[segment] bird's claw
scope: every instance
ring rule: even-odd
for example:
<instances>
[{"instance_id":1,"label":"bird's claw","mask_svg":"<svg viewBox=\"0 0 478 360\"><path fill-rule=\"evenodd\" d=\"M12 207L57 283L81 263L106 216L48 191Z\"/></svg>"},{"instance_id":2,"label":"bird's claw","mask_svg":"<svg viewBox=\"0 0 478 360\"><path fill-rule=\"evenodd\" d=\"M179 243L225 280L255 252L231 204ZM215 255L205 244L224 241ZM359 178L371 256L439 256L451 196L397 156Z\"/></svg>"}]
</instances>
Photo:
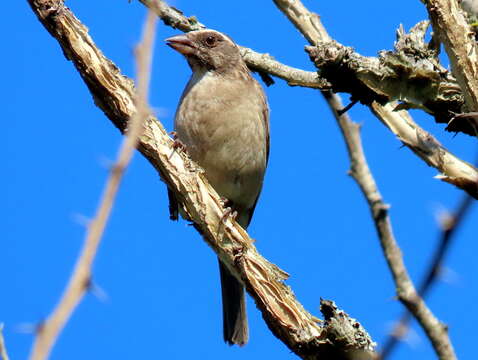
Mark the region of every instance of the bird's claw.
<instances>
[{"instance_id":1,"label":"bird's claw","mask_svg":"<svg viewBox=\"0 0 478 360\"><path fill-rule=\"evenodd\" d=\"M223 208L228 209L226 208L231 208L232 206L232 201L225 197L221 197L220 200L220 202Z\"/></svg>"},{"instance_id":2,"label":"bird's claw","mask_svg":"<svg viewBox=\"0 0 478 360\"><path fill-rule=\"evenodd\" d=\"M231 209L233 208L229 207L226 207L224 212L221 218L221 223L224 223L228 217L233 218L231 219L236 220L238 214L237 211Z\"/></svg>"},{"instance_id":3,"label":"bird's claw","mask_svg":"<svg viewBox=\"0 0 478 360\"><path fill-rule=\"evenodd\" d=\"M171 159L172 156L176 151L178 149L182 150L183 152L187 152L187 149L184 143L180 141L175 131L170 132L170 133L173 139L173 149L168 159Z\"/></svg>"}]
</instances>

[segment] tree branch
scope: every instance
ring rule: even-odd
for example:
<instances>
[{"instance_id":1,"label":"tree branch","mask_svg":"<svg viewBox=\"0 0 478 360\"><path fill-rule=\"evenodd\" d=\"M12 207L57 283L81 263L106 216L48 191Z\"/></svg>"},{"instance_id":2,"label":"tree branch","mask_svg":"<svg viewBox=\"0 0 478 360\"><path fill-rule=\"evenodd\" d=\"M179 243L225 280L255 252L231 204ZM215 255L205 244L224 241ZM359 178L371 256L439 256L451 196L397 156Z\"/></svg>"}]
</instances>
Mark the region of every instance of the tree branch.
<instances>
[{"instance_id":1,"label":"tree branch","mask_svg":"<svg viewBox=\"0 0 478 360\"><path fill-rule=\"evenodd\" d=\"M307 71L302 70L285 65L277 61L271 55L258 53L251 49L246 47L239 46L244 59L251 70L260 72L264 72L285 80L290 86L299 86L322 89L326 89L330 87L329 83L318 76L317 72ZM179 10L170 6L162 0L140 0L144 5L154 11L161 19L165 24L179 30L186 32L197 30L205 28L205 25L201 24L195 17L187 17Z\"/></svg>"},{"instance_id":2,"label":"tree branch","mask_svg":"<svg viewBox=\"0 0 478 360\"><path fill-rule=\"evenodd\" d=\"M332 84L331 89L335 92L345 92L350 94L352 99L369 106L374 100L383 105L390 101L400 101L400 108L404 109L415 108L423 110L435 117L435 122L448 124L446 130L452 132L461 132L472 136L476 136L476 130L469 121L453 121L455 114L464 112L464 99L459 85L451 73L440 64L436 51L429 48L429 44L425 43L425 35L429 25L429 21L423 21L415 25L407 34L401 26L397 32L397 37L393 51L381 51L378 57L363 57L352 49L334 41L318 43L313 47L306 47L316 66L320 69L320 74Z\"/></svg>"},{"instance_id":3,"label":"tree branch","mask_svg":"<svg viewBox=\"0 0 478 360\"><path fill-rule=\"evenodd\" d=\"M299 356L305 359L318 359L329 352L331 347L339 348L344 353L371 352L374 345L361 326L350 326L356 332L350 337L351 343L336 339L329 331L340 333L340 327L352 322L331 321L329 326L323 328L316 324L318 320L305 310L295 297L291 290L283 281L288 275L261 256L257 251L247 233L231 218L223 219L224 210L219 196L207 182L201 170L181 151L173 149L173 142L157 119L150 115L144 122L143 135L139 138L138 149L158 171L161 177L179 200L198 231L202 234L205 241L244 284L248 292L254 299L271 331ZM95 102L118 128L124 133L127 121L137 110L133 100L134 88L131 80L122 75L117 67L100 52L89 35L86 28L60 0L29 0L31 7L45 27L58 42L67 58L72 61L93 95ZM347 315L339 311L334 311L340 319L346 319Z\"/></svg>"},{"instance_id":4,"label":"tree branch","mask_svg":"<svg viewBox=\"0 0 478 360\"><path fill-rule=\"evenodd\" d=\"M469 211L474 201L469 195L464 194L456 210L453 214L446 215L442 222L442 232L435 251L425 274L418 288L418 292L420 296L425 297L438 277L441 270L443 261L453 240L457 229L459 228ZM386 359L392 352L402 337L406 334L411 318L411 313L406 310L399 320L388 338L384 343L380 356L382 360Z\"/></svg>"},{"instance_id":5,"label":"tree branch","mask_svg":"<svg viewBox=\"0 0 478 360\"><path fill-rule=\"evenodd\" d=\"M435 137L415 123L407 111L402 110L398 111L396 109L397 103L389 103L383 106L375 102L371 104L371 109L378 119L397 136L400 141L430 166L435 168L441 172L435 178L454 185L465 191L474 198L478 200L478 171L473 165L458 158L444 148Z\"/></svg>"},{"instance_id":6,"label":"tree branch","mask_svg":"<svg viewBox=\"0 0 478 360\"><path fill-rule=\"evenodd\" d=\"M8 356L7 352L3 335L3 324L4 323L0 324L0 356L1 360L9 360L9 356Z\"/></svg>"},{"instance_id":7,"label":"tree branch","mask_svg":"<svg viewBox=\"0 0 478 360\"><path fill-rule=\"evenodd\" d=\"M346 142L351 164L351 175L357 182L368 202L383 251L396 285L398 298L417 319L426 333L440 359L455 359L456 357L445 326L438 321L415 289L406 269L400 249L394 237L388 214L388 207L383 201L368 166L363 152L358 125L353 123L344 115L340 116L336 113L336 117ZM280 10L290 19L301 33L313 44L317 44L321 41L328 41L329 37L320 23L320 19L317 15L313 16L311 12L307 10L299 0L273 0ZM333 98L324 93L332 109L336 109L338 105L333 104ZM376 102L374 104L378 110L384 108ZM311 26L310 21L315 21L316 25ZM432 146L438 146L435 139Z\"/></svg>"},{"instance_id":8,"label":"tree branch","mask_svg":"<svg viewBox=\"0 0 478 360\"><path fill-rule=\"evenodd\" d=\"M453 73L457 80L463 92L468 111L478 111L478 46L475 39L475 36L467 22L465 17L456 0L426 0L425 2L432 24L434 30L443 44L448 55Z\"/></svg>"},{"instance_id":9,"label":"tree branch","mask_svg":"<svg viewBox=\"0 0 478 360\"><path fill-rule=\"evenodd\" d=\"M90 223L81 253L78 259L66 289L60 301L52 313L45 322L40 325L38 329L30 358L34 360L41 360L47 358L56 340L72 313L91 285L91 279L92 265L114 202L123 175L132 157L143 129L143 121L149 114L147 103L147 94L149 86L152 50L155 32L156 16L149 11L143 34L143 38L137 49L137 66L138 90L134 100L137 111L130 116L128 132L119 150L117 158L107 182L98 208L95 217ZM52 13L52 7L47 10L43 9L38 14L53 16L60 15ZM34 7L41 3L32 1L30 3L35 11L40 9ZM66 11L60 6L57 11Z\"/></svg>"}]
</instances>

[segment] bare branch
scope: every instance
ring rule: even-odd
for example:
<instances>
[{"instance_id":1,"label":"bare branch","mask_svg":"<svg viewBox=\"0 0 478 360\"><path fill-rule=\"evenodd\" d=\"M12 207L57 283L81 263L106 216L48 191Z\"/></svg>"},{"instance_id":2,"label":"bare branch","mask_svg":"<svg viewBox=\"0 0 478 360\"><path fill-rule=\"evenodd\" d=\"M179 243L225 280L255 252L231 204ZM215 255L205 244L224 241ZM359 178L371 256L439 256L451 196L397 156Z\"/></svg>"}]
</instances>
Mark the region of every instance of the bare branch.
<instances>
[{"instance_id":1,"label":"bare branch","mask_svg":"<svg viewBox=\"0 0 478 360\"><path fill-rule=\"evenodd\" d=\"M240 46L241 53L249 68L254 71L269 73L286 81L290 86L299 86L322 89L326 89L330 87L329 83L318 76L317 72L307 71L302 70L285 65L275 60L268 54L264 54L258 53L249 48ZM157 1L153 0L139 0L146 6L155 12L161 19L167 25L185 32L198 30L206 27L202 24L194 17L187 17L179 10L170 6L161 0Z\"/></svg>"},{"instance_id":2,"label":"bare branch","mask_svg":"<svg viewBox=\"0 0 478 360\"><path fill-rule=\"evenodd\" d=\"M416 291L406 269L400 249L394 237L388 214L388 206L384 203L369 169L363 152L358 125L353 123L344 115L338 116L336 109L342 104L334 104L334 98L329 96L324 92L330 106L334 111L346 142L351 164L351 175L356 180L368 202L383 251L396 285L398 298L417 319L427 334L439 358L451 360L456 358L445 326L439 322ZM315 44L321 40L325 41L329 38L321 24L311 26L310 22L320 23L320 18L311 14L299 0L273 0L276 4L286 15L311 43ZM374 102L374 109L385 109L380 105ZM439 146L436 140L426 148ZM403 110L403 114L408 114Z\"/></svg>"},{"instance_id":3,"label":"bare branch","mask_svg":"<svg viewBox=\"0 0 478 360\"><path fill-rule=\"evenodd\" d=\"M143 32L143 38L137 49L137 66L138 90L135 99L137 111L131 115L128 132L119 150L117 158L107 182L95 218L90 222L82 250L63 296L51 315L39 327L30 358L34 360L41 360L47 358L56 340L72 313L91 285L91 279L92 265L107 222L123 175L133 155L143 128L143 120L148 116L147 95L149 84L152 50L155 32L156 16L149 11Z\"/></svg>"},{"instance_id":4,"label":"bare branch","mask_svg":"<svg viewBox=\"0 0 478 360\"><path fill-rule=\"evenodd\" d=\"M324 330L323 334L324 338L328 340L329 345L323 346L323 351L314 358L325 360L325 359L348 360L377 360L377 355L374 350L375 344L360 323L338 308L333 301L321 300L320 310L324 317ZM358 348L357 344L362 344Z\"/></svg>"},{"instance_id":5,"label":"bare branch","mask_svg":"<svg viewBox=\"0 0 478 360\"><path fill-rule=\"evenodd\" d=\"M456 211L452 214L447 214L442 223L442 232L435 251L423 279L418 287L418 293L424 298L438 277L442 267L443 260L448 252L451 244L455 238L454 235L471 209L471 205L475 202L470 196L465 194L457 207ZM383 360L389 357L400 340L406 333L411 319L411 313L406 311L401 317L395 326L390 335L382 347L380 358Z\"/></svg>"},{"instance_id":6,"label":"bare branch","mask_svg":"<svg viewBox=\"0 0 478 360\"><path fill-rule=\"evenodd\" d=\"M231 218L223 219L224 210L219 196L207 182L201 170L179 149L173 151L173 142L157 119L150 115L144 122L144 134L139 138L138 149L158 171L176 197L182 204L186 212L206 241L221 259L245 285L248 292L254 299L271 331L299 356L305 359L318 359L330 349L332 336L327 336L329 327L323 328L318 325L317 319L305 310L295 297L291 290L283 281L288 275L261 256L253 245L253 241L243 229ZM87 30L68 8L64 7L60 0L29 0L32 8L42 23L62 47L63 53L72 61L93 95L96 103L119 129L124 132L127 121L131 115L137 112L133 97L134 92L132 82L120 73L119 69L96 47ZM362 327L351 327L356 330L357 336L351 337L357 340L342 351L349 352L371 351L374 346L370 339L366 342ZM330 329L337 329L342 323L334 322ZM339 348L344 345L341 341L332 344ZM343 313L337 311L337 316L344 317Z\"/></svg>"},{"instance_id":7,"label":"bare branch","mask_svg":"<svg viewBox=\"0 0 478 360\"><path fill-rule=\"evenodd\" d=\"M3 335L3 324L0 324L0 356L1 360L9 360Z\"/></svg>"},{"instance_id":8,"label":"bare branch","mask_svg":"<svg viewBox=\"0 0 478 360\"><path fill-rule=\"evenodd\" d=\"M432 24L434 30L443 44L450 60L452 71L458 82L464 94L466 104L469 111L478 111L478 46L475 40L475 36L467 22L456 0L426 0L425 2Z\"/></svg>"},{"instance_id":9,"label":"bare branch","mask_svg":"<svg viewBox=\"0 0 478 360\"><path fill-rule=\"evenodd\" d=\"M372 111L382 123L386 126L397 136L400 141L428 164L441 172L434 177L438 179L454 185L464 190L475 199L478 199L478 171L473 165L458 158L446 150L433 135L422 129L419 125L415 123L407 111L401 110L396 110L397 103L388 103L385 107L375 102L371 106Z\"/></svg>"},{"instance_id":10,"label":"bare branch","mask_svg":"<svg viewBox=\"0 0 478 360\"><path fill-rule=\"evenodd\" d=\"M325 28L321 23L319 15L310 11L303 5L301 1L291 0L273 0L278 9L291 21L297 29L308 41L312 46L322 42L327 42L332 40Z\"/></svg>"},{"instance_id":11,"label":"bare branch","mask_svg":"<svg viewBox=\"0 0 478 360\"><path fill-rule=\"evenodd\" d=\"M429 25L429 21L422 21L414 26L407 34L401 25L397 32L397 37L393 51L381 51L377 57L366 57L359 54L351 47L347 47L334 41L330 41L318 43L313 47L306 48L315 64L320 70L320 74L331 83L331 90L335 92L345 92L350 94L351 98L364 104L369 105L374 101L384 104L390 101L400 101L400 108L404 109L415 108L423 110L432 115L437 123L443 123L448 124L446 130L452 132L462 132L472 136L476 136L476 129L469 121L462 121L454 115L465 111L463 94L456 80L448 70L441 65L437 56L437 51L430 49L429 44L425 43L425 35Z\"/></svg>"}]
</instances>

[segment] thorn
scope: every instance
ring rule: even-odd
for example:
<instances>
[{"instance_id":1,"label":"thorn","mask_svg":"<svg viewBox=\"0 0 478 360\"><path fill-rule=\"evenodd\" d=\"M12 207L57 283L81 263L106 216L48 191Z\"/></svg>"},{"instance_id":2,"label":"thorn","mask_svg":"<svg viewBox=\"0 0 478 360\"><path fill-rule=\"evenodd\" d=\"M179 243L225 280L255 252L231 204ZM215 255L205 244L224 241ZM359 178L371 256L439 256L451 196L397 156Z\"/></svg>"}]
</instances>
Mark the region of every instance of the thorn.
<instances>
[{"instance_id":1,"label":"thorn","mask_svg":"<svg viewBox=\"0 0 478 360\"><path fill-rule=\"evenodd\" d=\"M45 323L45 322L46 321L42 320L36 324L33 329L35 334L37 335L41 333L43 330Z\"/></svg>"},{"instance_id":2,"label":"thorn","mask_svg":"<svg viewBox=\"0 0 478 360\"><path fill-rule=\"evenodd\" d=\"M271 86L271 85L275 84L275 82L273 78L267 73L262 71L258 71L257 69L257 72L267 87Z\"/></svg>"},{"instance_id":3,"label":"thorn","mask_svg":"<svg viewBox=\"0 0 478 360\"><path fill-rule=\"evenodd\" d=\"M337 111L337 113L340 117L342 115L352 108L358 101L359 100L352 100L349 104L342 109Z\"/></svg>"},{"instance_id":4,"label":"thorn","mask_svg":"<svg viewBox=\"0 0 478 360\"><path fill-rule=\"evenodd\" d=\"M39 324L25 323L21 323L14 326L14 331L18 333L27 334L33 334L37 333L38 325ZM44 324L42 320L40 324Z\"/></svg>"},{"instance_id":5,"label":"thorn","mask_svg":"<svg viewBox=\"0 0 478 360\"><path fill-rule=\"evenodd\" d=\"M97 284L91 281L88 289L91 294L96 297L99 301L104 303L109 302L110 299L106 291L101 287Z\"/></svg>"},{"instance_id":6,"label":"thorn","mask_svg":"<svg viewBox=\"0 0 478 360\"><path fill-rule=\"evenodd\" d=\"M92 219L88 217L85 215L78 213L74 213L70 216L72 216L72 221L83 227L88 227L90 224Z\"/></svg>"},{"instance_id":7,"label":"thorn","mask_svg":"<svg viewBox=\"0 0 478 360\"><path fill-rule=\"evenodd\" d=\"M113 165L114 165L114 161L104 155L100 155L97 160L98 163L102 169L110 170Z\"/></svg>"}]
</instances>

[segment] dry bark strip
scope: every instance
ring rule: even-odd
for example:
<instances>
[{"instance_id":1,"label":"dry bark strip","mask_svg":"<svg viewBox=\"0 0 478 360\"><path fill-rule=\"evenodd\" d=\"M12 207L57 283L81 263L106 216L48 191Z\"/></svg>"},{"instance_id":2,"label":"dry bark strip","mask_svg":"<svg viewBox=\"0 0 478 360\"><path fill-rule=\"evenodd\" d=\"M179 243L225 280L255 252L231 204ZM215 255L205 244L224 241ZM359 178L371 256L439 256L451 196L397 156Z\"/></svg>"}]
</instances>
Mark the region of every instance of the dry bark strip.
<instances>
[{"instance_id":1,"label":"dry bark strip","mask_svg":"<svg viewBox=\"0 0 478 360\"><path fill-rule=\"evenodd\" d=\"M229 218L222 220L224 211L219 196L207 182L201 170L181 151L173 151L173 143L163 127L155 117L151 116L145 121L143 134L140 139L138 149L158 171L161 177L181 202L190 218L207 243L238 278L242 280L248 292L254 299L271 331L299 356L305 359L356 359L359 353L367 359L372 358L374 344L365 331L358 323L339 310L328 311L326 319L335 319L335 315L343 321L329 321L326 327L319 326L317 319L305 310L297 300L289 287L284 284L287 274L261 256L253 245L253 241L243 229L233 220ZM121 132L125 132L128 120L135 111L133 82L122 74L118 68L102 54L90 37L87 29L60 0L29 0L30 5L44 26L59 43L67 59L72 61L92 94L95 102ZM350 334L345 338L338 338L332 334ZM330 358L332 348L334 356Z\"/></svg>"}]
</instances>

